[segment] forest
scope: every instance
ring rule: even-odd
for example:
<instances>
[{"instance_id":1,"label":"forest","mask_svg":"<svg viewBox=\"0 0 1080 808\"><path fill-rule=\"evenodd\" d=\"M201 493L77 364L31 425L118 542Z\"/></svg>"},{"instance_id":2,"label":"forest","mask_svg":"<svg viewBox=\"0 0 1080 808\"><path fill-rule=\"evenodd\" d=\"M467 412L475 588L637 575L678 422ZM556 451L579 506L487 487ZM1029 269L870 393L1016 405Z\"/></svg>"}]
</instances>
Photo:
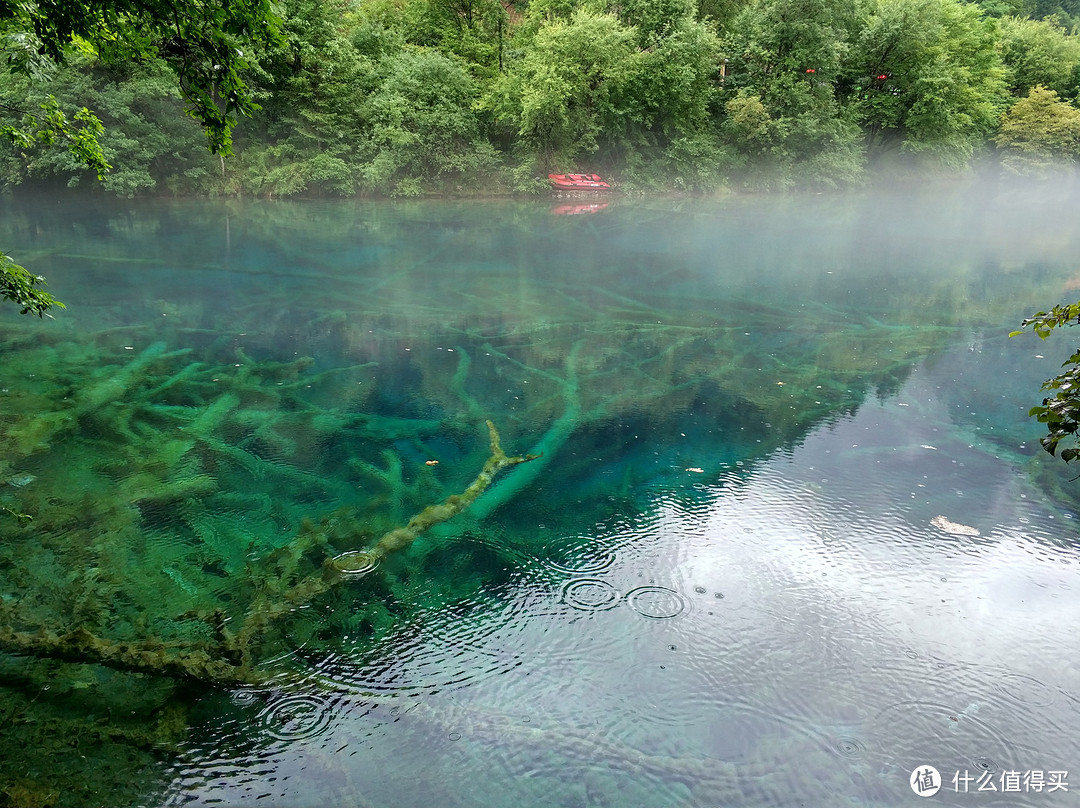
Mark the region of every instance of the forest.
<instances>
[{"instance_id":1,"label":"forest","mask_svg":"<svg viewBox=\"0 0 1080 808\"><path fill-rule=\"evenodd\" d=\"M6 30L5 49L11 70L0 83L0 131L19 132L31 112L79 120L100 145L101 181L87 157L57 138L20 138L0 155L0 184L7 189L30 183L98 187L124 198L149 194L231 196L475 195L538 191L550 172L600 172L625 193L851 187L878 178L938 175L984 169L1037 177L1060 171L1080 156L1080 0L625 0L285 0L275 6L280 34L243 54L238 74L251 93L225 150L207 149L206 113L216 96L195 111L175 62L146 50L129 59L103 58L100 47L76 48L59 62L38 58L32 32Z\"/></svg>"}]
</instances>

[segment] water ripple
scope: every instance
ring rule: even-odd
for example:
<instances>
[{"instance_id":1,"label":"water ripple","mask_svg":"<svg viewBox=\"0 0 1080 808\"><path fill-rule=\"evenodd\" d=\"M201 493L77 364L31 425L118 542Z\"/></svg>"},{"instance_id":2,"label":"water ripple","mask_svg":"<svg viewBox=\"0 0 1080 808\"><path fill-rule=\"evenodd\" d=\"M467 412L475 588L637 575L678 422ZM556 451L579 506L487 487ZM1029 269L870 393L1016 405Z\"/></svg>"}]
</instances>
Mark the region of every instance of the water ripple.
<instances>
[{"instance_id":1,"label":"water ripple","mask_svg":"<svg viewBox=\"0 0 1080 808\"><path fill-rule=\"evenodd\" d=\"M1006 698L1015 703L1028 707L1049 707L1056 702L1059 694L1055 689L1033 677L1025 674L1014 672L1007 672L994 677L993 683L996 690Z\"/></svg>"},{"instance_id":2,"label":"water ripple","mask_svg":"<svg viewBox=\"0 0 1080 808\"><path fill-rule=\"evenodd\" d=\"M890 748L895 759L921 759L929 748L935 750L938 758L935 764L940 770L974 768L996 771L1002 768L1014 769L1022 767L1016 755L1017 747L996 726L979 715L980 705L976 701L960 707L928 701L902 701L884 708L877 713L869 728L880 740L882 747Z\"/></svg>"},{"instance_id":3,"label":"water ripple","mask_svg":"<svg viewBox=\"0 0 1080 808\"><path fill-rule=\"evenodd\" d=\"M271 737L284 741L296 741L310 739L322 733L330 726L332 719L332 704L314 695L297 695L287 694L270 701L259 715L258 720L260 724Z\"/></svg>"},{"instance_id":4,"label":"water ripple","mask_svg":"<svg viewBox=\"0 0 1080 808\"><path fill-rule=\"evenodd\" d=\"M686 728L704 722L712 710L725 697L723 670L702 663L673 643L662 648L638 649L622 664L617 660L605 678L613 683L613 692L619 695L608 711L607 723L610 728L629 722L630 726L620 728L620 734L635 736L657 726Z\"/></svg>"},{"instance_id":5,"label":"water ripple","mask_svg":"<svg viewBox=\"0 0 1080 808\"><path fill-rule=\"evenodd\" d=\"M595 574L611 567L616 558L617 548L614 543L585 536L561 536L548 543L544 548L543 559L546 565L558 572L577 574Z\"/></svg>"},{"instance_id":6,"label":"water ripple","mask_svg":"<svg viewBox=\"0 0 1080 808\"><path fill-rule=\"evenodd\" d=\"M690 603L688 599L680 593L667 587L654 585L637 587L626 594L626 600L632 609L643 617L656 620L673 619L689 611Z\"/></svg>"},{"instance_id":7,"label":"water ripple","mask_svg":"<svg viewBox=\"0 0 1080 808\"><path fill-rule=\"evenodd\" d=\"M862 741L857 738L849 736L840 736L832 740L832 747L842 756L849 759L860 759L865 757L867 750L866 746Z\"/></svg>"},{"instance_id":8,"label":"water ripple","mask_svg":"<svg viewBox=\"0 0 1080 808\"><path fill-rule=\"evenodd\" d=\"M419 619L396 630L374 647L361 638L342 654L328 657L320 662L316 675L333 686L365 692L416 695L469 685L506 672L519 666L531 652L529 642L523 635L533 621L548 613L550 596L539 591L523 588L504 601L483 592L468 600L430 611Z\"/></svg>"},{"instance_id":9,"label":"water ripple","mask_svg":"<svg viewBox=\"0 0 1080 808\"><path fill-rule=\"evenodd\" d=\"M343 553L333 558L330 562L334 568L343 574L352 577L358 577L368 574L376 569L379 565L379 557L372 552L360 550Z\"/></svg>"},{"instance_id":10,"label":"water ripple","mask_svg":"<svg viewBox=\"0 0 1080 808\"><path fill-rule=\"evenodd\" d=\"M618 605L621 599L620 593L613 585L603 580L594 578L582 578L567 582L562 588L560 600L575 609L586 611L596 611L610 609Z\"/></svg>"}]
</instances>

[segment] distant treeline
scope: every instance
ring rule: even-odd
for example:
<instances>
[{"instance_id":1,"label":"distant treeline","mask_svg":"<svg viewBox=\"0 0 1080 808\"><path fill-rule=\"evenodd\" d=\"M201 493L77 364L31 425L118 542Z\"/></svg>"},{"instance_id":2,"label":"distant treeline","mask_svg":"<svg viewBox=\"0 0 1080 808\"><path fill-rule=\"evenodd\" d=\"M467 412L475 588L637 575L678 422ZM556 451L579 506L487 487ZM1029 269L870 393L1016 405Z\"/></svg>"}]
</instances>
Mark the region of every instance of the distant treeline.
<instances>
[{"instance_id":1,"label":"distant treeline","mask_svg":"<svg viewBox=\"0 0 1080 808\"><path fill-rule=\"evenodd\" d=\"M184 115L175 76L164 62L147 61L109 68L86 56L65 66L0 78L0 124L11 122L52 94L65 110L89 106L105 123L102 147L113 169L103 182L108 191L127 196L149 193L244 195L464 194L535 189L548 172L598 171L628 191L853 185L875 175L897 176L963 170L977 160L990 159L1004 171L1037 176L1068 166L1080 156L1080 0L699 0L442 0L281 0L286 45L256 56L249 80L263 108L235 129L233 156L211 156L199 124ZM0 156L0 182L9 187L43 179L79 185L98 182L65 148L39 144Z\"/></svg>"}]
</instances>

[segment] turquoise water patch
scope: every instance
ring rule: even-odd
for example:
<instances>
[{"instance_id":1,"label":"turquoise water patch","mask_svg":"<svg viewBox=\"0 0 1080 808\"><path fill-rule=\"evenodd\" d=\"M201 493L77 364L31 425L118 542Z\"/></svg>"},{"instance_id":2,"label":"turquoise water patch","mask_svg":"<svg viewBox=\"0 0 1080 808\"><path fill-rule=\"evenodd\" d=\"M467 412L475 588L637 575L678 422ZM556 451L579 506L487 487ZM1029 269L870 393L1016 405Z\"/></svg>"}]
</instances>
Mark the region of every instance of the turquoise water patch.
<instances>
[{"instance_id":1,"label":"turquoise water patch","mask_svg":"<svg viewBox=\"0 0 1080 808\"><path fill-rule=\"evenodd\" d=\"M1066 769L1080 751L1074 732L1080 677L1061 632L1078 618L1076 486L1038 447L1038 427L1024 415L1059 362L1054 343L1006 336L1022 317L1075 290L1077 238L1057 220L1067 197L1017 198L981 189L965 195L613 204L590 216L559 217L539 203L219 203L3 202L8 247L69 306L51 322L0 313L0 505L0 659L0 685L12 715L0 732L0 790L8 804L540 805L909 805L911 771L926 763L946 775L940 799L957 801L952 774Z\"/></svg>"}]
</instances>

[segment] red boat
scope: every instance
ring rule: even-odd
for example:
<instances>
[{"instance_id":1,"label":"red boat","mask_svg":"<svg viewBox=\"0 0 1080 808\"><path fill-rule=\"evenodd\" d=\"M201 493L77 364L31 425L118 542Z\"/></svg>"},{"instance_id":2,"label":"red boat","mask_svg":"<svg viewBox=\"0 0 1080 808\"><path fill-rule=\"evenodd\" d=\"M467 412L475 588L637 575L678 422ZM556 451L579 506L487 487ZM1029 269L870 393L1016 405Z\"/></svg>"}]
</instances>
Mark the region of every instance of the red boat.
<instances>
[{"instance_id":1,"label":"red boat","mask_svg":"<svg viewBox=\"0 0 1080 808\"><path fill-rule=\"evenodd\" d=\"M610 190L610 185L598 175L594 174L549 174L548 176L553 188L557 190L588 190L593 191Z\"/></svg>"}]
</instances>

